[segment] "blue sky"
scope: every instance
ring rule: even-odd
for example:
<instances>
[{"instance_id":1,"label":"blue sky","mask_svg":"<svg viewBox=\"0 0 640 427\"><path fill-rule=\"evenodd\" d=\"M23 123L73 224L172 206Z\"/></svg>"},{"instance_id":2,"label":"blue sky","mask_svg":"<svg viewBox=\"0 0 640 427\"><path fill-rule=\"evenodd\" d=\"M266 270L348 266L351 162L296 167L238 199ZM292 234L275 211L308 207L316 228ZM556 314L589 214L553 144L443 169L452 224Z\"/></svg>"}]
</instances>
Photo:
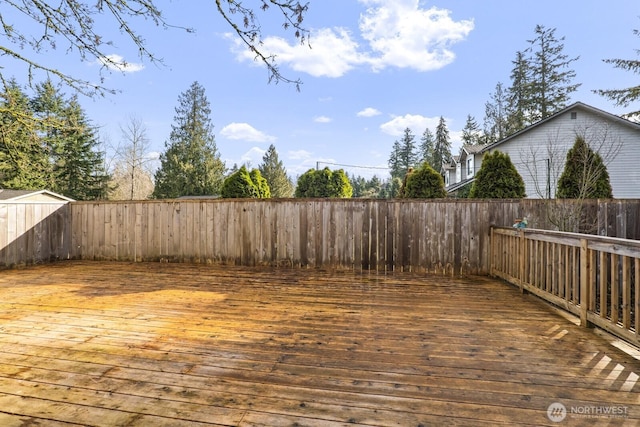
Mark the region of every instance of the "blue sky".
<instances>
[{"instance_id":1,"label":"blue sky","mask_svg":"<svg viewBox=\"0 0 640 427\"><path fill-rule=\"evenodd\" d=\"M178 96L197 80L205 89L211 105L216 144L228 166L249 162L256 167L270 144L274 144L290 175L295 177L320 162L377 167L386 167L392 145L409 126L418 139L426 127L434 130L440 115L446 119L455 151L459 146L459 135L469 113L482 125L485 103L499 81L509 86L509 75L516 52L526 48L537 24L556 29L556 37L565 36L565 54L581 58L572 64L581 87L571 101L581 101L616 114L625 112L591 90L638 85L639 75L615 69L601 60L605 58L635 59L640 40L632 31L640 26L640 2L629 0L567 2L541 0L533 3L508 0L479 1L475 0L311 0L304 26L311 31L311 48L299 46L290 33L283 31L277 10L257 13L263 27L264 51L278 55L281 73L290 78L304 81L299 93L292 84L267 84L267 72L230 38L228 25L218 16L213 1L194 0L178 2L162 2L166 19L173 24L194 28L195 33L159 28L147 23L138 26L150 50L165 61L162 67L140 60L136 48L116 31L106 34L113 37L111 52L129 63L127 71L106 73L105 84L119 92L102 98L80 100L88 115L101 129L101 137L115 145L122 137L120 129L132 115L143 121L154 152L161 152L169 136ZM42 58L67 72L96 81L100 67L93 61L83 62L62 45ZM345 168L348 172L365 176L386 175L384 170ZM12 70L11 64L4 64L6 75ZM20 68L16 66L16 77L21 79Z\"/></svg>"}]
</instances>

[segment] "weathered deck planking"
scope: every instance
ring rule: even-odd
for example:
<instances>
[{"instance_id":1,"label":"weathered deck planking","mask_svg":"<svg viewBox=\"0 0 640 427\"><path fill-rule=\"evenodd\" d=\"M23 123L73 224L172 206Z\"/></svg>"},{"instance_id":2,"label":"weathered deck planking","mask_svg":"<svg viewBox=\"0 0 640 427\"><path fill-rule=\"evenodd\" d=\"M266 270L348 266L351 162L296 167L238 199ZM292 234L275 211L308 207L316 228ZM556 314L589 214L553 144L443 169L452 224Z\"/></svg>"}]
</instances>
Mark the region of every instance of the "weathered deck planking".
<instances>
[{"instance_id":1,"label":"weathered deck planking","mask_svg":"<svg viewBox=\"0 0 640 427\"><path fill-rule=\"evenodd\" d=\"M68 262L3 272L0 278L0 425L172 426L337 425L413 426L426 425L636 425L640 419L640 362L611 345L601 337L566 320L530 295L521 295L517 288L485 278L456 278L410 274L378 274L296 269L257 269L181 264ZM624 407L627 418L579 418L571 413L562 424L551 423L546 412L552 402L562 402L567 408Z\"/></svg>"}]
</instances>

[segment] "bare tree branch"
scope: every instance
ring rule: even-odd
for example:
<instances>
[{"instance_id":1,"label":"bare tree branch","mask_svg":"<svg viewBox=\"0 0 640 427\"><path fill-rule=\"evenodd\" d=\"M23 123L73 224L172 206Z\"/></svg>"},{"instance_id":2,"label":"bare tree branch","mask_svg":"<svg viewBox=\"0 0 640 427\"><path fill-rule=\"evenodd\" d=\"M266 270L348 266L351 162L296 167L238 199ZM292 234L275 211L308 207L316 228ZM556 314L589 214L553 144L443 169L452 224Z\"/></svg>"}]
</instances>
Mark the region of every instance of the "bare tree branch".
<instances>
[{"instance_id":1,"label":"bare tree branch","mask_svg":"<svg viewBox=\"0 0 640 427\"><path fill-rule=\"evenodd\" d=\"M136 29L137 24L145 20L164 28L175 28L192 33L191 28L169 24L154 0L96 0L92 1L66 0L49 1L45 0L4 0L0 6L0 57L8 57L27 65L30 85L35 71L42 71L48 76L54 76L66 85L88 96L103 95L114 92L104 85L104 72L110 69L122 69L124 65L107 54L106 49L113 44L102 32L101 28L116 29L137 47L139 58L161 66L164 62L147 48L147 42ZM266 12L272 6L283 15L285 29L292 29L295 37L302 43L308 41L309 32L301 26L309 6L293 0L255 0L255 7L244 6L242 2L234 0L216 0L217 10L238 36L267 68L269 73L269 81L293 83L298 89L302 81L287 78L281 74L277 66L275 57L261 51L262 39L261 27L256 16L256 8ZM58 49L61 41L67 53L74 52L84 61L95 59L101 63L99 83L92 83L51 67L27 56L23 51L29 49L36 54ZM22 28L34 28L20 24L24 18L40 27L40 34L32 34ZM0 64L0 77L3 68Z\"/></svg>"}]
</instances>

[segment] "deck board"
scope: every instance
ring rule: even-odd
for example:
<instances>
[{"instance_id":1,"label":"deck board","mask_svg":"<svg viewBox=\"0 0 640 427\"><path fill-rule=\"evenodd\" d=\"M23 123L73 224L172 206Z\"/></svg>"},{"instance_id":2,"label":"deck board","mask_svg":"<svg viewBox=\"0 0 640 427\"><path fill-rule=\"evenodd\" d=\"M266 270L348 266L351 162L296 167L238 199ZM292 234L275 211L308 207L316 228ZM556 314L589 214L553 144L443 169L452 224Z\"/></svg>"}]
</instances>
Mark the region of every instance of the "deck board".
<instances>
[{"instance_id":1,"label":"deck board","mask_svg":"<svg viewBox=\"0 0 640 427\"><path fill-rule=\"evenodd\" d=\"M385 274L283 269L279 270L180 264L66 262L0 273L0 424L5 425L169 426L340 425L410 426L429 425L635 425L640 419L640 362L590 330L579 328L531 295L522 295L512 286L483 277L455 278L417 274ZM579 418L573 413L561 424L550 422L547 407L557 401L569 408L624 406L627 418Z\"/></svg>"}]
</instances>

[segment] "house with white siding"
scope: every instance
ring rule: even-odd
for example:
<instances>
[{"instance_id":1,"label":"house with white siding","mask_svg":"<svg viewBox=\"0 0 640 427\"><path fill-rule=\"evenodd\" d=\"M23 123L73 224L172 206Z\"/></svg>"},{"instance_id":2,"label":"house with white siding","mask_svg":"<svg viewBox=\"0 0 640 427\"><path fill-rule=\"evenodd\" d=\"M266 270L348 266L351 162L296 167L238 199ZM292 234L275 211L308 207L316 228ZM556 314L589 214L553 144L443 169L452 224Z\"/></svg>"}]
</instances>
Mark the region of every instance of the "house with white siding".
<instances>
[{"instance_id":1,"label":"house with white siding","mask_svg":"<svg viewBox=\"0 0 640 427\"><path fill-rule=\"evenodd\" d=\"M640 198L640 124L630 121L578 101L551 116L497 142L480 147L474 146L462 148L456 167L460 167L462 173L459 179L448 183L447 190L452 193L471 183L481 165L483 154L498 151L508 154L525 183L527 198L554 198L559 179L564 169L567 152L574 144L578 136L583 137L592 150L599 153L607 167L614 197L619 199Z\"/></svg>"}]
</instances>

